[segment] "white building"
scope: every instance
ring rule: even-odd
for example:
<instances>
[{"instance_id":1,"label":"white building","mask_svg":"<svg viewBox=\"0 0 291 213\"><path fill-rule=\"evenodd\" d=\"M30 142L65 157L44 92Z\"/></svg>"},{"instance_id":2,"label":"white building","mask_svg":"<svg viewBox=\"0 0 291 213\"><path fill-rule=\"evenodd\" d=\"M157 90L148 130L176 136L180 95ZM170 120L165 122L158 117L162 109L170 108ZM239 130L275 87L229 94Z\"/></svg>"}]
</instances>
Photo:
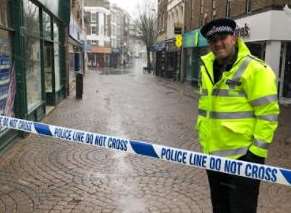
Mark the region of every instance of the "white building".
<instances>
[{"instance_id":1,"label":"white building","mask_svg":"<svg viewBox=\"0 0 291 213\"><path fill-rule=\"evenodd\" d=\"M111 13L109 7L109 3L105 2L104 6L100 5L96 6L85 6L84 8L86 17L89 21L89 25L87 31L87 40L90 46L91 47L87 50L88 54L88 65L92 67L102 67L110 65L111 43L111 28L110 17Z\"/></svg>"},{"instance_id":2,"label":"white building","mask_svg":"<svg viewBox=\"0 0 291 213\"><path fill-rule=\"evenodd\" d=\"M291 17L288 17L287 13L283 11L277 10L271 10L261 13L247 16L236 20L238 24L241 37L246 41L248 46L255 55L263 59L272 67L276 74L278 79L279 97L281 103L291 103Z\"/></svg>"}]
</instances>

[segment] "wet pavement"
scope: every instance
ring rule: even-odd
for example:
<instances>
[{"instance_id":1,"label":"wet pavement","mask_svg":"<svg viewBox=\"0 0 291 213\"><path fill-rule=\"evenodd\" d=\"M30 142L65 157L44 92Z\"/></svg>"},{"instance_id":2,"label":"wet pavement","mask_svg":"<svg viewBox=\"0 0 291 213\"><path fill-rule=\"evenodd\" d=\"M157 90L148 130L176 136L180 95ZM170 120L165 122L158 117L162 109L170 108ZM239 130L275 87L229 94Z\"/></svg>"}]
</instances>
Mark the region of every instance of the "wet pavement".
<instances>
[{"instance_id":1,"label":"wet pavement","mask_svg":"<svg viewBox=\"0 0 291 213\"><path fill-rule=\"evenodd\" d=\"M211 204L209 198L209 190L206 176L204 170L178 165L129 154L110 151L90 146L71 143L33 135L23 139L19 139L10 149L0 156L0 212L48 212L52 213L63 212L103 212L124 213L157 212L166 213L175 212L211 213ZM87 73L84 80L84 95L82 100L76 100L74 92L57 106L55 110L46 117L42 122L78 129L151 142L190 150L199 151L199 147L193 127L195 120L197 95L189 85L159 78L147 73L142 72L143 61L138 61L131 67L114 69L92 70ZM291 168L291 134L290 127L291 109L283 106L280 121L280 127L276 136L275 143L271 146L268 164ZM290 212L291 206L291 188L275 184L263 183L261 188L258 213L283 213Z\"/></svg>"}]
</instances>

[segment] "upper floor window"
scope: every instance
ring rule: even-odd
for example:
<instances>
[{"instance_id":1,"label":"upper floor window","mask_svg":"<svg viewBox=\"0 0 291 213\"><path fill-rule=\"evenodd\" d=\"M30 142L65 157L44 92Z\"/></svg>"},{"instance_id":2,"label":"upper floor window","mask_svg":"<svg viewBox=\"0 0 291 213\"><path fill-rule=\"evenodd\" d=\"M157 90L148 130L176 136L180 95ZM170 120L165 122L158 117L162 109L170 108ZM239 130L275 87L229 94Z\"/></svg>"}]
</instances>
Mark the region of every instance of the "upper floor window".
<instances>
[{"instance_id":1,"label":"upper floor window","mask_svg":"<svg viewBox=\"0 0 291 213\"><path fill-rule=\"evenodd\" d=\"M91 34L97 34L96 26L92 26L91 29Z\"/></svg>"},{"instance_id":2,"label":"upper floor window","mask_svg":"<svg viewBox=\"0 0 291 213\"><path fill-rule=\"evenodd\" d=\"M91 23L96 23L96 13L91 13Z\"/></svg>"}]
</instances>

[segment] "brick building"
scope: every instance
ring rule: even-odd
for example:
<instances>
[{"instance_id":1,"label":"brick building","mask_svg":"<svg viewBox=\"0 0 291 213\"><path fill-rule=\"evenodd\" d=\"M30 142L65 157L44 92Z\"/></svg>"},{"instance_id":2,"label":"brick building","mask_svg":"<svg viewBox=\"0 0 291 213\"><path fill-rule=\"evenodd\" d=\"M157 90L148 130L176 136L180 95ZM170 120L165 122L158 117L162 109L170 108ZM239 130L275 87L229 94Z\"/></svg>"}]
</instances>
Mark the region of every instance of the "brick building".
<instances>
[{"instance_id":1,"label":"brick building","mask_svg":"<svg viewBox=\"0 0 291 213\"><path fill-rule=\"evenodd\" d=\"M185 33L183 37L184 41L184 72L182 77L196 83L199 70L199 59L201 55L207 52L207 44L199 32L202 25L215 18L228 17L235 19L238 25L237 34L245 40L252 53L258 57L266 61L274 70L278 78L279 97L281 102L291 102L291 26L291 19L290 14L291 0L213 0L185 0L185 14L184 18L185 28ZM282 9L287 5L284 10Z\"/></svg>"},{"instance_id":2,"label":"brick building","mask_svg":"<svg viewBox=\"0 0 291 213\"><path fill-rule=\"evenodd\" d=\"M158 0L158 8L157 27L158 34L157 37L157 42L155 45L156 47L154 51L155 51L155 71L156 75L161 76L165 76L166 74L167 59L166 58L166 42L167 22L167 18L168 18L167 14L167 10L168 0Z\"/></svg>"}]
</instances>

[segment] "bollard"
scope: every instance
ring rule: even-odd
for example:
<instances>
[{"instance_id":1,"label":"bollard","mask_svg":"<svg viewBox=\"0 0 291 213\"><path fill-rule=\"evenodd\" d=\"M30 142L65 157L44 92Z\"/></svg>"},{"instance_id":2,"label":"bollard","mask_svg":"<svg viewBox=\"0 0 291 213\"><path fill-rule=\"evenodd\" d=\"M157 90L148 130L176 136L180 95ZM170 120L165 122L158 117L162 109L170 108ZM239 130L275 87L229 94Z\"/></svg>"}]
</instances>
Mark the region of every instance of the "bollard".
<instances>
[{"instance_id":1,"label":"bollard","mask_svg":"<svg viewBox=\"0 0 291 213\"><path fill-rule=\"evenodd\" d=\"M76 99L82 99L83 91L83 74L79 73L77 73L76 76Z\"/></svg>"}]
</instances>

